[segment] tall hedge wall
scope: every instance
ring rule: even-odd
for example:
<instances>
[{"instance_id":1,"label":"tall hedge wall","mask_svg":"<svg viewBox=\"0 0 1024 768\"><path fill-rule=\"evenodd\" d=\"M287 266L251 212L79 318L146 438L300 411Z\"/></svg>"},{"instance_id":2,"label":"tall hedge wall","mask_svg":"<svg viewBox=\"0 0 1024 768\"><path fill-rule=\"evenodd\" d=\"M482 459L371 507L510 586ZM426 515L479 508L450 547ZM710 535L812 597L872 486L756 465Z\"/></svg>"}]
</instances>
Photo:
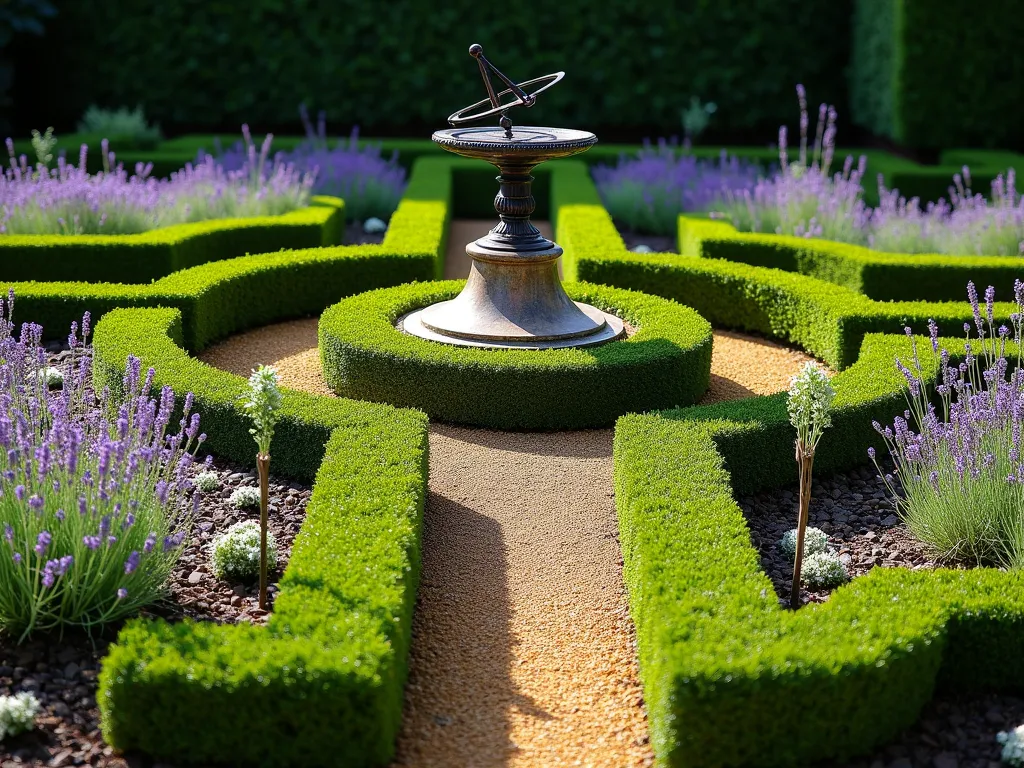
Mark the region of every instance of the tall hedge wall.
<instances>
[{"instance_id":1,"label":"tall hedge wall","mask_svg":"<svg viewBox=\"0 0 1024 768\"><path fill-rule=\"evenodd\" d=\"M448 114L485 96L477 68L466 52L470 43L479 41L504 73L519 81L562 69L568 73L565 83L545 95L528 119L600 131L616 125L680 133L680 111L692 94L719 104L713 124L770 141L781 122L795 119L794 84L803 81L815 97L845 103L843 70L848 56L847 28L852 0L776 0L759 4L743 0L681 0L675 4L580 0L524 4L511 14L502 6L468 0L433 3L399 0L386 3L261 0L186 0L141 4L136 0L106 0L96 3L62 0L58 16L47 26L46 56L26 45L19 61L18 115L50 115L49 121L73 122L91 102L109 106L141 104L166 129L234 126L246 121L255 128L296 122L299 101L326 109L330 127L358 124L367 132L393 127L443 127ZM61 99L49 97L53 82L61 83Z\"/></svg>"},{"instance_id":2,"label":"tall hedge wall","mask_svg":"<svg viewBox=\"0 0 1024 768\"><path fill-rule=\"evenodd\" d=\"M849 89L852 121L878 135L890 137L901 144L927 150L958 146L987 147L1019 147L1024 133L1024 104L1019 97L1024 85L1024 58L1018 53L1024 33L1024 16L1016 0L855 0Z\"/></svg>"}]
</instances>

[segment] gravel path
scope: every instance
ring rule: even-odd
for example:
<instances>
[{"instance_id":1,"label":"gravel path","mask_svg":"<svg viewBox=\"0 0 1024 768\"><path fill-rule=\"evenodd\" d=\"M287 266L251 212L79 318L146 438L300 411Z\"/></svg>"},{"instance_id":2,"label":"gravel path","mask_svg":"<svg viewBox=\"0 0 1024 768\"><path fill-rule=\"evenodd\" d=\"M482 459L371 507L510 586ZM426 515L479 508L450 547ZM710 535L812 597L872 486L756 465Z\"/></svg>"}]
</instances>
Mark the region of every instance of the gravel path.
<instances>
[{"instance_id":1,"label":"gravel path","mask_svg":"<svg viewBox=\"0 0 1024 768\"><path fill-rule=\"evenodd\" d=\"M506 433L434 424L432 428L430 493L425 514L422 581L414 621L411 670L395 766L504 765L517 767L562 765L639 766L652 764L630 620L622 580L612 486L611 430L547 433ZM245 375L259 362L275 364L285 386L325 393L316 352L316 319L281 323L231 338L201 355L210 364ZM706 402L780 391L808 357L766 340L716 331L712 383ZM483 233L489 225L463 222L464 228L449 241L461 242Z\"/></svg>"}]
</instances>

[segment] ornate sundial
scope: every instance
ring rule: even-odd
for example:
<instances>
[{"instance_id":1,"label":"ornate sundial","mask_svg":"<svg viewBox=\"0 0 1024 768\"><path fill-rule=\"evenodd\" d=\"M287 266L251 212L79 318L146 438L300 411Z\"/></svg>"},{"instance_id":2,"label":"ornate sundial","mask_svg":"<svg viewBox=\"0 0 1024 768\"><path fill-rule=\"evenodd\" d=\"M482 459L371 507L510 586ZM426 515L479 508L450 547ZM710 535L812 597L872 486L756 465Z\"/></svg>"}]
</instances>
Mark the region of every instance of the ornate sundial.
<instances>
[{"instance_id":1,"label":"ornate sundial","mask_svg":"<svg viewBox=\"0 0 1024 768\"><path fill-rule=\"evenodd\" d=\"M493 203L500 222L488 233L465 247L473 262L466 286L457 298L412 312L399 320L400 327L410 334L451 344L486 347L536 349L596 345L622 336L624 326L619 318L591 306L570 300L561 285L556 264L563 251L558 245L543 237L529 219L536 206L531 190L533 168L543 162L582 153L598 141L594 133L570 129L514 125L507 113L511 108L535 106L538 95L564 78L562 71L517 84L500 72L484 55L482 46L474 44L468 51L478 62L488 97L452 114L447 121L454 127L435 132L432 138L439 146L460 156L487 161L498 168L499 191ZM498 127L463 127L466 123L500 115ZM492 75L508 87L496 92Z\"/></svg>"}]
</instances>

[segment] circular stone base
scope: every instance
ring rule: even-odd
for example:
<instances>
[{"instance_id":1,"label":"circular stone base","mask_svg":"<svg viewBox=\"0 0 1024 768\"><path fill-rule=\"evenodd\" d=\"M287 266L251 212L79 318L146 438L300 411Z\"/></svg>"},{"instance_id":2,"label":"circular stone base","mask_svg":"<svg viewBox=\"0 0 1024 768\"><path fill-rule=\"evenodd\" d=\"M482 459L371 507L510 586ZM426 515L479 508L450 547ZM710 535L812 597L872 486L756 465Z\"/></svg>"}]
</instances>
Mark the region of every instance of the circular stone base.
<instances>
[{"instance_id":1,"label":"circular stone base","mask_svg":"<svg viewBox=\"0 0 1024 768\"><path fill-rule=\"evenodd\" d=\"M573 429L611 425L620 415L688 405L698 401L709 385L712 344L712 326L694 310L667 299L616 288L567 282L564 287L572 300L594 306L631 326L631 335L596 346L555 349L495 349L439 343L405 333L394 325L400 318L432 304L454 298L466 284L463 280L405 285L371 291L344 299L321 314L318 330L320 355L325 381L336 395L417 408L436 420L502 429Z\"/></svg>"},{"instance_id":2,"label":"circular stone base","mask_svg":"<svg viewBox=\"0 0 1024 768\"><path fill-rule=\"evenodd\" d=\"M432 307L422 308L406 314L399 318L395 326L406 333L420 338L452 345L493 349L514 349L537 350L596 346L619 338L625 333L625 325L621 318L580 302L574 302L584 313L596 321L605 323L594 333L563 338L522 341L499 339L466 338L448 335L426 325L422 320L423 313Z\"/></svg>"}]
</instances>

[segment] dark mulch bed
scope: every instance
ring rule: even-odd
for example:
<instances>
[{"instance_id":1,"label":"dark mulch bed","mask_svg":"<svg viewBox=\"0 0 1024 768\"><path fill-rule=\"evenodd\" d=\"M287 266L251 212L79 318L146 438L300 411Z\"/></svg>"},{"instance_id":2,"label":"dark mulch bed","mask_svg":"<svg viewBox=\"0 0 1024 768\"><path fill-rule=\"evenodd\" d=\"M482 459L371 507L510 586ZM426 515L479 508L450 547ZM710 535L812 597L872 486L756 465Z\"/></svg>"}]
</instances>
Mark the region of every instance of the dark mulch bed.
<instances>
[{"instance_id":1,"label":"dark mulch bed","mask_svg":"<svg viewBox=\"0 0 1024 768\"><path fill-rule=\"evenodd\" d=\"M934 568L936 564L925 546L914 538L896 516L886 490L874 467L866 466L846 472L814 479L808 524L827 532L832 549L839 553L853 579L876 567ZM994 739L997 732L1011 729L1024 722L1024 699L1007 695L963 695L940 692L926 707L919 720L892 743L863 758L845 764L844 768L997 768L1001 747ZM796 485L743 497L738 500L750 527L752 539L782 604L788 607L793 564L776 547L784 532L797 525L797 489ZM830 591L801 589L803 603L827 601ZM820 768L837 765L834 761L820 763Z\"/></svg>"},{"instance_id":2,"label":"dark mulch bed","mask_svg":"<svg viewBox=\"0 0 1024 768\"><path fill-rule=\"evenodd\" d=\"M872 466L864 466L846 473L814 478L808 525L819 528L829 535L830 548L838 552L851 577L861 576L873 567L933 568L935 564L926 548L909 533L897 517L882 480ZM751 529L752 540L760 555L762 566L771 579L781 601L788 605L792 581L792 561L778 549L778 542L786 531L796 527L798 512L797 487L793 485L740 498L739 502ZM812 590L802 587L801 595L804 602L822 602L828 599L829 590Z\"/></svg>"},{"instance_id":3,"label":"dark mulch bed","mask_svg":"<svg viewBox=\"0 0 1024 768\"><path fill-rule=\"evenodd\" d=\"M344 236L344 244L348 245L369 244L382 244L386 232L378 233L368 233L364 231L362 222L356 221L352 221L347 223Z\"/></svg>"},{"instance_id":4,"label":"dark mulch bed","mask_svg":"<svg viewBox=\"0 0 1024 768\"><path fill-rule=\"evenodd\" d=\"M100 662L116 635L117 627L111 627L93 638L81 632L66 632L63 638L44 634L18 646L12 638L0 635L0 696L31 690L44 706L35 731L0 742L0 768L15 766L149 766L151 762L140 756L115 757L102 740L99 729L99 714L95 699ZM267 614L258 609L258 585L217 581L208 567L208 547L213 538L238 520L259 519L258 510L237 510L227 500L236 487L257 485L256 472L222 461L215 461L212 469L221 477L221 490L206 494L178 565L173 571L168 600L147 610L143 614L175 620L182 618L222 623L265 622ZM270 477L269 526L278 543L278 568L270 576L271 599L277 590L277 580L287 564L293 541L303 521L310 487Z\"/></svg>"},{"instance_id":5,"label":"dark mulch bed","mask_svg":"<svg viewBox=\"0 0 1024 768\"><path fill-rule=\"evenodd\" d=\"M668 236L641 234L623 227L619 226L619 233L626 245L627 249L632 250L639 245L645 245L657 253L671 253L678 252L676 237Z\"/></svg>"}]
</instances>

